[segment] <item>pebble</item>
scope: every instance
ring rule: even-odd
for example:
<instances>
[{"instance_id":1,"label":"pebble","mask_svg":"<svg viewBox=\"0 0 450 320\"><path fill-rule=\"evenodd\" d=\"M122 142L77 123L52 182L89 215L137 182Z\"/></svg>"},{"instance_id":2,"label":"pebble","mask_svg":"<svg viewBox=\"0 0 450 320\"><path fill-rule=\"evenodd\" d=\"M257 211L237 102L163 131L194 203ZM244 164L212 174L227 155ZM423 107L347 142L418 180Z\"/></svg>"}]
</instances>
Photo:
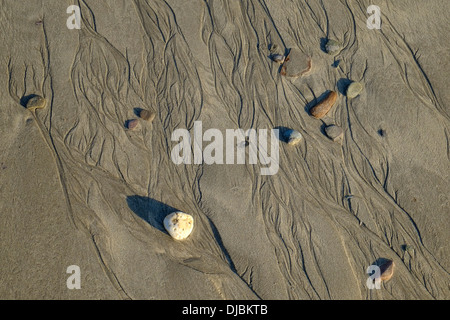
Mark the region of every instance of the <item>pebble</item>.
<instances>
[{"instance_id":1,"label":"pebble","mask_svg":"<svg viewBox=\"0 0 450 320\"><path fill-rule=\"evenodd\" d=\"M183 240L187 238L191 233L193 229L194 223L193 217L191 215L177 211L179 212L174 212L166 216L164 220L164 226L167 231L171 237L177 240Z\"/></svg>"},{"instance_id":2,"label":"pebble","mask_svg":"<svg viewBox=\"0 0 450 320\"><path fill-rule=\"evenodd\" d=\"M363 89L364 88L362 84L358 82L352 82L348 87L346 92L346 96L351 99L356 97L360 94Z\"/></svg>"},{"instance_id":3,"label":"pebble","mask_svg":"<svg viewBox=\"0 0 450 320\"><path fill-rule=\"evenodd\" d=\"M271 58L274 62L276 62L280 64L283 64L285 60L285 56L278 54L274 54L276 55L272 55Z\"/></svg>"},{"instance_id":4,"label":"pebble","mask_svg":"<svg viewBox=\"0 0 450 320\"><path fill-rule=\"evenodd\" d=\"M46 105L46 99L40 96L37 95L28 100L26 107L26 108L30 110L41 109L45 107Z\"/></svg>"},{"instance_id":5,"label":"pebble","mask_svg":"<svg viewBox=\"0 0 450 320\"><path fill-rule=\"evenodd\" d=\"M289 53L284 60L280 73L282 75L287 77L296 78L300 77L307 74L311 71L312 67L312 63L311 58L298 49L291 49Z\"/></svg>"},{"instance_id":6,"label":"pebble","mask_svg":"<svg viewBox=\"0 0 450 320\"><path fill-rule=\"evenodd\" d=\"M338 142L342 140L343 138L344 133L342 128L338 126L334 125L330 125L325 128L325 132L329 139L330 139L335 142Z\"/></svg>"},{"instance_id":7,"label":"pebble","mask_svg":"<svg viewBox=\"0 0 450 320\"><path fill-rule=\"evenodd\" d=\"M382 264L380 266L380 280L383 281L388 281L393 276L395 264L394 263L392 260L387 260Z\"/></svg>"},{"instance_id":8,"label":"pebble","mask_svg":"<svg viewBox=\"0 0 450 320\"><path fill-rule=\"evenodd\" d=\"M137 119L131 119L133 120L128 120L126 125L129 130L133 130L137 128L139 123Z\"/></svg>"},{"instance_id":9,"label":"pebble","mask_svg":"<svg viewBox=\"0 0 450 320\"><path fill-rule=\"evenodd\" d=\"M143 119L144 120L151 122L153 121L156 115L157 114L153 112L148 110L142 109L139 113L139 117Z\"/></svg>"},{"instance_id":10,"label":"pebble","mask_svg":"<svg viewBox=\"0 0 450 320\"><path fill-rule=\"evenodd\" d=\"M319 119L325 116L330 110L336 101L338 96L336 92L332 91L331 91L322 101L310 109L310 114L317 119Z\"/></svg>"},{"instance_id":11,"label":"pebble","mask_svg":"<svg viewBox=\"0 0 450 320\"><path fill-rule=\"evenodd\" d=\"M301 133L295 130L291 129L287 130L283 133L283 134L285 141L290 145L294 146L300 143L303 139L303 137Z\"/></svg>"},{"instance_id":12,"label":"pebble","mask_svg":"<svg viewBox=\"0 0 450 320\"><path fill-rule=\"evenodd\" d=\"M342 49L342 45L338 41L329 39L326 44L325 47L327 53L331 55L335 55L339 53Z\"/></svg>"}]
</instances>

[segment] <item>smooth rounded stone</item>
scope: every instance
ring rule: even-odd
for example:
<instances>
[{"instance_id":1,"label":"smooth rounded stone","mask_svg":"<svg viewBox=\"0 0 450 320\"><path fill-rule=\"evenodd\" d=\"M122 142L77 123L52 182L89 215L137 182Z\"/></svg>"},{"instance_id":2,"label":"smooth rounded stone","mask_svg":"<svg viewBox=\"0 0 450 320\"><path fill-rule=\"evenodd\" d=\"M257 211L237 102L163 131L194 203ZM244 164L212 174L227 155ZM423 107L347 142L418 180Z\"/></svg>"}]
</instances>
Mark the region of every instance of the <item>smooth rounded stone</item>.
<instances>
[{"instance_id":1,"label":"smooth rounded stone","mask_svg":"<svg viewBox=\"0 0 450 320\"><path fill-rule=\"evenodd\" d=\"M384 263L379 266L380 268L380 280L383 281L388 281L393 276L394 270L395 265L393 261L387 259Z\"/></svg>"},{"instance_id":2,"label":"smooth rounded stone","mask_svg":"<svg viewBox=\"0 0 450 320\"><path fill-rule=\"evenodd\" d=\"M133 120L128 120L126 124L126 127L130 130L135 130L138 126L139 123L137 119L131 119Z\"/></svg>"},{"instance_id":3,"label":"smooth rounded stone","mask_svg":"<svg viewBox=\"0 0 450 320\"><path fill-rule=\"evenodd\" d=\"M283 134L285 141L290 145L294 146L300 143L303 139L303 137L301 133L295 130L291 129L287 130L283 133Z\"/></svg>"},{"instance_id":4,"label":"smooth rounded stone","mask_svg":"<svg viewBox=\"0 0 450 320\"><path fill-rule=\"evenodd\" d=\"M339 53L342 49L342 47L341 43L335 40L329 39L326 44L325 47L327 53L331 55L335 55Z\"/></svg>"},{"instance_id":5,"label":"smooth rounded stone","mask_svg":"<svg viewBox=\"0 0 450 320\"><path fill-rule=\"evenodd\" d=\"M333 91L330 91L322 101L313 107L311 108L310 113L314 118L319 119L323 117L330 111L337 99L337 93Z\"/></svg>"},{"instance_id":6,"label":"smooth rounded stone","mask_svg":"<svg viewBox=\"0 0 450 320\"><path fill-rule=\"evenodd\" d=\"M351 99L356 97L360 94L364 87L361 83L357 82L352 82L348 87L346 92L346 96Z\"/></svg>"},{"instance_id":7,"label":"smooth rounded stone","mask_svg":"<svg viewBox=\"0 0 450 320\"><path fill-rule=\"evenodd\" d=\"M330 125L325 128L325 132L329 139L330 139L335 142L342 140L343 138L344 133L342 128L338 126L334 125Z\"/></svg>"},{"instance_id":8,"label":"smooth rounded stone","mask_svg":"<svg viewBox=\"0 0 450 320\"><path fill-rule=\"evenodd\" d=\"M285 57L280 73L284 76L293 78L297 78L307 74L311 71L312 67L312 63L311 58L304 53L298 49L294 49L296 48L290 50L289 54Z\"/></svg>"},{"instance_id":9,"label":"smooth rounded stone","mask_svg":"<svg viewBox=\"0 0 450 320\"><path fill-rule=\"evenodd\" d=\"M44 108L46 105L46 99L40 96L37 95L28 100L26 107L26 108L31 110L40 109Z\"/></svg>"},{"instance_id":10,"label":"smooth rounded stone","mask_svg":"<svg viewBox=\"0 0 450 320\"><path fill-rule=\"evenodd\" d=\"M275 55L271 55L271 59L275 62L279 64L283 64L285 60L285 56L280 54L273 54Z\"/></svg>"},{"instance_id":11,"label":"smooth rounded stone","mask_svg":"<svg viewBox=\"0 0 450 320\"><path fill-rule=\"evenodd\" d=\"M181 212L173 212L165 217L164 222L164 226L167 231L171 237L177 240L183 240L187 238L191 233L193 229L194 223L193 217L191 215Z\"/></svg>"},{"instance_id":12,"label":"smooth rounded stone","mask_svg":"<svg viewBox=\"0 0 450 320\"><path fill-rule=\"evenodd\" d=\"M147 110L144 109L139 112L139 117L143 119L144 120L151 122L153 121L156 115L157 114L153 112L148 110Z\"/></svg>"}]
</instances>

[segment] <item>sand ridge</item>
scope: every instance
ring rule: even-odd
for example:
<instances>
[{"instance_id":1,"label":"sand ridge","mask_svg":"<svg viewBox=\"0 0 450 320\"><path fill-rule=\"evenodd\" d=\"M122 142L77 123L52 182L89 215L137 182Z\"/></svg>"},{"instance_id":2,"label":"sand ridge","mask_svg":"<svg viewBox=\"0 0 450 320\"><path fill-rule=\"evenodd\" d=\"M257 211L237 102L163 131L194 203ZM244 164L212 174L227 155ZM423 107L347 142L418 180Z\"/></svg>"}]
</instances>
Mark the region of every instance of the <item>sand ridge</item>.
<instances>
[{"instance_id":1,"label":"sand ridge","mask_svg":"<svg viewBox=\"0 0 450 320\"><path fill-rule=\"evenodd\" d=\"M447 3L429 1L426 5L406 0L393 3L381 1L382 29L370 31L366 25L368 1L188 1L109 1L107 5L93 0L77 1L82 13L81 30L66 29L66 4L43 1L38 4L22 4L2 0L0 12L1 40L5 44L0 51L1 85L0 125L3 137L0 144L0 210L2 214L0 238L0 298L89 299L449 299L449 226L450 119L446 49L437 38L442 37ZM304 137L296 147L280 142L278 174L263 177L260 165L176 165L171 161L172 134L178 127L192 131L195 121L202 121L204 129L258 129L291 128ZM295 79L281 75L279 65L271 60L271 45L276 44L283 54L294 48L311 59L311 71ZM195 221L195 230L186 241L175 242L164 229L163 218L176 210L191 214ZM378 291L366 288L367 268L381 258L391 259L395 265L395 274ZM336 102L324 118L316 119L309 112L330 90L337 93ZM73 263L81 266L82 290L67 290L65 269ZM25 99L34 93L46 98L47 107L36 111L36 119L25 107ZM126 124L142 108L156 113L152 122L141 121L135 130L127 130ZM326 38L338 39L344 47L336 56L329 56L322 48ZM346 99L346 88L353 80L364 84L364 90L354 99ZM328 139L324 129L334 124L344 130L340 144ZM426 28L427 38L416 31Z\"/></svg>"}]
</instances>

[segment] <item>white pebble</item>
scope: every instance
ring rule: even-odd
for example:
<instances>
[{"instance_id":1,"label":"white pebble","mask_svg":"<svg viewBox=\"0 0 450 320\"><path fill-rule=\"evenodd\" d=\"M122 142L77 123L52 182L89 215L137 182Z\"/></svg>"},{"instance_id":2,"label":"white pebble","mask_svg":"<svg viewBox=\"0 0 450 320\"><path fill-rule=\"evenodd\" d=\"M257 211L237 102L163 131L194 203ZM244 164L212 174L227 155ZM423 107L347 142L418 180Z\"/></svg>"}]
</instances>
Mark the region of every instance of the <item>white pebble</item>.
<instances>
[{"instance_id":1,"label":"white pebble","mask_svg":"<svg viewBox=\"0 0 450 320\"><path fill-rule=\"evenodd\" d=\"M363 89L364 88L362 84L358 82L352 82L348 87L346 93L347 97L351 99L356 97L360 94Z\"/></svg>"},{"instance_id":2,"label":"white pebble","mask_svg":"<svg viewBox=\"0 0 450 320\"><path fill-rule=\"evenodd\" d=\"M285 56L278 54L274 54L276 55L272 55L272 59L275 63L276 62L280 64L283 64L285 60Z\"/></svg>"},{"instance_id":3,"label":"white pebble","mask_svg":"<svg viewBox=\"0 0 450 320\"><path fill-rule=\"evenodd\" d=\"M165 217L164 222L164 226L170 236L177 240L183 240L187 238L191 233L193 229L194 223L193 217L191 215L181 212L173 212Z\"/></svg>"},{"instance_id":4,"label":"white pebble","mask_svg":"<svg viewBox=\"0 0 450 320\"><path fill-rule=\"evenodd\" d=\"M300 132L297 131L292 129L288 129L284 134L284 136L288 144L294 146L301 142L303 138L303 137Z\"/></svg>"}]
</instances>

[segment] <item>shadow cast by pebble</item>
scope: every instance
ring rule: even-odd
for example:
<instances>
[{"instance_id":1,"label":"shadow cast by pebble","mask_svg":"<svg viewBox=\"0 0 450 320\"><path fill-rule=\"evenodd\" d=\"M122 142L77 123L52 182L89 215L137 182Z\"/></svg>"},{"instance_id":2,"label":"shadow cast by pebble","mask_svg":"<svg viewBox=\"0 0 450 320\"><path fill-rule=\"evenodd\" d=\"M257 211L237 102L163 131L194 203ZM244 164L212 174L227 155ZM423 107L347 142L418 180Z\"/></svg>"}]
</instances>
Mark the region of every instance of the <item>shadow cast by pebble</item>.
<instances>
[{"instance_id":1,"label":"shadow cast by pebble","mask_svg":"<svg viewBox=\"0 0 450 320\"><path fill-rule=\"evenodd\" d=\"M135 214L155 228L167 234L168 234L163 224L164 218L169 214L180 210L177 209L161 202L150 198L136 195L131 196L127 196L126 200L129 207ZM220 234L213 222L207 217L206 217L214 237L224 254L233 272L237 273L236 269L230 256L223 244ZM205 272L204 267L192 266L190 259L182 261L195 269Z\"/></svg>"},{"instance_id":2,"label":"shadow cast by pebble","mask_svg":"<svg viewBox=\"0 0 450 320\"><path fill-rule=\"evenodd\" d=\"M29 100L37 96L36 94L32 94L30 95L24 96L20 99L20 103L25 109L27 106L27 104Z\"/></svg>"},{"instance_id":3,"label":"shadow cast by pebble","mask_svg":"<svg viewBox=\"0 0 450 320\"><path fill-rule=\"evenodd\" d=\"M326 131L325 130L328 126L328 124L324 123L323 123L320 128L320 132L325 136L327 137Z\"/></svg>"},{"instance_id":4,"label":"shadow cast by pebble","mask_svg":"<svg viewBox=\"0 0 450 320\"><path fill-rule=\"evenodd\" d=\"M321 38L320 41L320 49L325 53L327 53L326 46L326 45L328 41L328 39L326 38Z\"/></svg>"},{"instance_id":5,"label":"shadow cast by pebble","mask_svg":"<svg viewBox=\"0 0 450 320\"><path fill-rule=\"evenodd\" d=\"M282 126L278 126L273 129L279 130L278 131L278 133L275 132L276 139L277 138L282 142L288 143L287 133L293 129L286 127Z\"/></svg>"},{"instance_id":6,"label":"shadow cast by pebble","mask_svg":"<svg viewBox=\"0 0 450 320\"><path fill-rule=\"evenodd\" d=\"M346 78L340 78L342 79L338 80L337 85L338 90L342 95L346 96L347 89L348 87L352 82L352 81Z\"/></svg>"},{"instance_id":7,"label":"shadow cast by pebble","mask_svg":"<svg viewBox=\"0 0 450 320\"><path fill-rule=\"evenodd\" d=\"M136 108L134 108L133 111L135 115L139 117L141 113L141 112L143 109L138 107Z\"/></svg>"},{"instance_id":8,"label":"shadow cast by pebble","mask_svg":"<svg viewBox=\"0 0 450 320\"><path fill-rule=\"evenodd\" d=\"M152 226L157 229L165 233L167 233L164 227L163 222L164 218L169 214L178 210L159 201L146 197L134 195L135 196L127 196L127 203L129 207L134 213L147 222Z\"/></svg>"},{"instance_id":9,"label":"shadow cast by pebble","mask_svg":"<svg viewBox=\"0 0 450 320\"><path fill-rule=\"evenodd\" d=\"M373 262L372 265L378 266L380 269L380 274L382 274L391 266L392 262L392 260L385 258L379 258Z\"/></svg>"}]
</instances>

